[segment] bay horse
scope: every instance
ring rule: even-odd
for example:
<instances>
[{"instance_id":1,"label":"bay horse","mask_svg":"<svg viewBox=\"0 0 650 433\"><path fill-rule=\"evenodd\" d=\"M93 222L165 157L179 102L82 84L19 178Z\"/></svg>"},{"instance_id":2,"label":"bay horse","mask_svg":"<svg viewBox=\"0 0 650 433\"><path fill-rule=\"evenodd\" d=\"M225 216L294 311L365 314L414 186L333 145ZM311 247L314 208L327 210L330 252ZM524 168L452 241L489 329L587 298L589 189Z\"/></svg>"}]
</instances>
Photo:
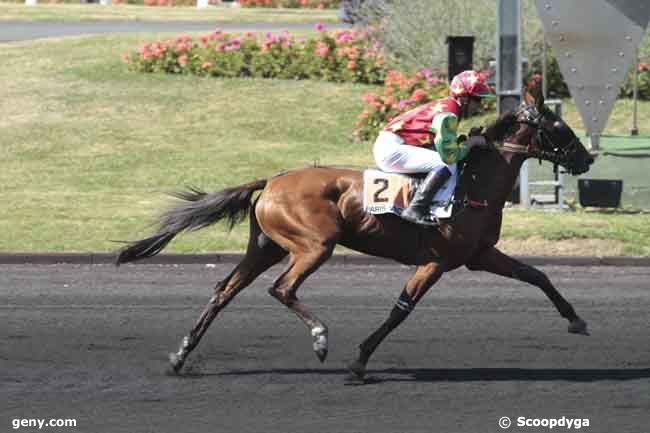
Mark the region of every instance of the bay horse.
<instances>
[{"instance_id":1,"label":"bay horse","mask_svg":"<svg viewBox=\"0 0 650 433\"><path fill-rule=\"evenodd\" d=\"M484 134L491 147L486 149L472 149L459 183L467 192L469 203L482 204L464 208L435 228L419 226L405 221L394 215L371 215L363 209L363 173L357 170L314 166L281 173L268 178L210 193L192 189L171 194L185 202L161 215L158 232L151 237L130 243L120 251L116 261L117 265L153 256L158 253L179 233L201 229L223 219L227 220L231 228L250 214L250 237L244 258L227 277L216 285L213 295L188 335L184 337L177 352L169 355L174 372L179 372L191 351L195 348L218 313L228 305L236 295L262 273L288 256L288 266L269 289L270 294L296 314L307 326L313 338L313 348L319 360L324 361L328 350L327 327L296 294L304 280L330 258L337 243L366 254L393 259L403 264L416 266L414 275L408 280L396 304L383 324L360 344L358 358L348 365L352 373L363 380L367 363L383 339L406 318L418 302L443 274L464 265L471 270L480 270L523 281L539 287L551 301L561 316L569 321L568 332L588 335L586 323L541 271L504 254L495 247L500 235L503 208L513 189L522 163L531 157L547 160L560 165L573 175L587 172L594 160L572 130L562 119L547 108L542 97L529 98L517 111L503 115L485 130ZM257 191L261 191L257 199L252 198Z\"/></svg>"}]
</instances>

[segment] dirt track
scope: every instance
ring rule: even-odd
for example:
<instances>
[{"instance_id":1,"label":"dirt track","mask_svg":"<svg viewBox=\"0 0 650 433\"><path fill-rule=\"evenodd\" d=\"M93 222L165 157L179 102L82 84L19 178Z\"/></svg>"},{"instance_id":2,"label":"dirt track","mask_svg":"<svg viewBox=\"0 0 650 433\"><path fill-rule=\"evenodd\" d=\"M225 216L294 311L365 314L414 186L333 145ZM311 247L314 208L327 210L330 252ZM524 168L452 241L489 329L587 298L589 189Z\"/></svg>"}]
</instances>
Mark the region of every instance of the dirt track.
<instances>
[{"instance_id":1,"label":"dirt track","mask_svg":"<svg viewBox=\"0 0 650 433\"><path fill-rule=\"evenodd\" d=\"M330 356L322 365L311 352L311 337L295 317L265 293L280 268L274 268L241 294L217 320L189 361L185 377L166 376L166 356L187 332L208 297L212 286L232 265L202 266L44 266L4 265L0 267L0 421L0 431L39 431L34 429L11 430L12 418L76 418L77 428L43 428L55 432L299 432L499 432L499 417L558 418L589 418L588 432L647 432L650 421L650 268L542 267L590 325L590 338L566 334L566 325L538 289L490 275L459 271L446 276L435 286L404 325L385 342L369 365L371 379L366 386L349 385L343 365L354 355L356 345L384 319L411 270L400 266L327 266L307 280L300 293L330 327ZM547 428L512 427L508 431L551 431Z\"/></svg>"}]
</instances>

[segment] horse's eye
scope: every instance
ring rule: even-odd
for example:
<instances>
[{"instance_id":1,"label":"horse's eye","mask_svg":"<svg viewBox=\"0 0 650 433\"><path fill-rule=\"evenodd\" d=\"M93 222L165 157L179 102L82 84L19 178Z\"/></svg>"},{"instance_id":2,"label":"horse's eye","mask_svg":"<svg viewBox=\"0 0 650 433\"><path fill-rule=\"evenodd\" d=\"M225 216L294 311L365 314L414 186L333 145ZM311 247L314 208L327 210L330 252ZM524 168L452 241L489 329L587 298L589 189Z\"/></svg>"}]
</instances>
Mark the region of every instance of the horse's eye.
<instances>
[{"instance_id":1,"label":"horse's eye","mask_svg":"<svg viewBox=\"0 0 650 433\"><path fill-rule=\"evenodd\" d=\"M560 130L564 128L564 124L563 122L558 120L553 123L553 128L556 129Z\"/></svg>"}]
</instances>

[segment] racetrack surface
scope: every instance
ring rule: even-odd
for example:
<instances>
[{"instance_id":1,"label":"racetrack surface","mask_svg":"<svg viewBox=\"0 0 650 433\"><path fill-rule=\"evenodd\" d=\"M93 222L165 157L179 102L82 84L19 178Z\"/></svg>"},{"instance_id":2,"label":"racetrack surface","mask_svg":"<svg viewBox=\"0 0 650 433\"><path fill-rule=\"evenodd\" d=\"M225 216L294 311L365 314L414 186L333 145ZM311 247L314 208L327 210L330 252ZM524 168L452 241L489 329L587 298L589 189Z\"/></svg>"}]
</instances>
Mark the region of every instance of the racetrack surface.
<instances>
[{"instance_id":1,"label":"racetrack surface","mask_svg":"<svg viewBox=\"0 0 650 433\"><path fill-rule=\"evenodd\" d=\"M426 296L409 319L384 342L368 365L370 379L365 386L347 381L344 366L356 353L355 347L384 320L412 269L404 266L326 265L306 281L299 294L330 327L330 358L322 365L311 351L311 337L298 319L265 292L282 268L274 268L241 293L217 319L189 360L182 376L167 375L167 353L176 349L209 298L212 286L232 268L232 264L171 266L149 265L115 267L104 265L0 265L0 422L0 431L39 431L26 428L12 430L13 418L76 418L77 428L43 428L51 432L202 432L500 432L500 417L555 418L589 418L585 432L648 432L650 424L650 268L580 267L542 267L590 326L591 337L567 334L566 324L538 288L491 275L460 270L446 275ZM511 427L507 431L526 432L551 431L547 428Z\"/></svg>"}]
</instances>

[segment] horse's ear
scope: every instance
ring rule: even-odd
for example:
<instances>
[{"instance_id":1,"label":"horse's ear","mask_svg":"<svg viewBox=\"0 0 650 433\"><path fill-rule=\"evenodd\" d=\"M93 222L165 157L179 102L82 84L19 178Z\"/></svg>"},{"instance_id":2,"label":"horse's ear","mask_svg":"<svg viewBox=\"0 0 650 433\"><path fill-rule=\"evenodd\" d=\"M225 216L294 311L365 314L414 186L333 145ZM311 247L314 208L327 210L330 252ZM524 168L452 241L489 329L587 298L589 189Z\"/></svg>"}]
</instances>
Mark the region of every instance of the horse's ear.
<instances>
[{"instance_id":1,"label":"horse's ear","mask_svg":"<svg viewBox=\"0 0 650 433\"><path fill-rule=\"evenodd\" d=\"M526 87L522 88L522 92L525 104L531 106L536 105L535 97L532 95Z\"/></svg>"},{"instance_id":2,"label":"horse's ear","mask_svg":"<svg viewBox=\"0 0 650 433\"><path fill-rule=\"evenodd\" d=\"M544 97L542 85L541 80L537 82L537 84L534 89L535 93L536 106L538 113L542 113L544 109L545 98Z\"/></svg>"}]
</instances>

